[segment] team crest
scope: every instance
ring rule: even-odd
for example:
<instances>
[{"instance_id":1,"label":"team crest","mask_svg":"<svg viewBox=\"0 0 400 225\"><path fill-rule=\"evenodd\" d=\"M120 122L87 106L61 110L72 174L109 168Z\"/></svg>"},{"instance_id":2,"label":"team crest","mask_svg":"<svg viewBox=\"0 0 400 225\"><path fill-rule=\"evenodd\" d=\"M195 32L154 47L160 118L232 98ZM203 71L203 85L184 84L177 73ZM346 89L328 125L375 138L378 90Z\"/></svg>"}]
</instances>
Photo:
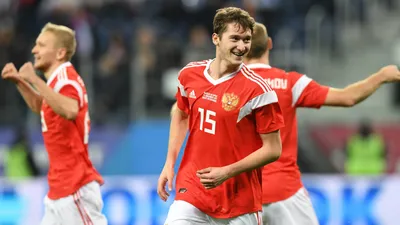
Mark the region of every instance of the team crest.
<instances>
[{"instance_id":1,"label":"team crest","mask_svg":"<svg viewBox=\"0 0 400 225\"><path fill-rule=\"evenodd\" d=\"M225 93L222 98L222 106L226 111L230 111L235 110L239 102L239 97L236 95L232 93Z\"/></svg>"}]
</instances>

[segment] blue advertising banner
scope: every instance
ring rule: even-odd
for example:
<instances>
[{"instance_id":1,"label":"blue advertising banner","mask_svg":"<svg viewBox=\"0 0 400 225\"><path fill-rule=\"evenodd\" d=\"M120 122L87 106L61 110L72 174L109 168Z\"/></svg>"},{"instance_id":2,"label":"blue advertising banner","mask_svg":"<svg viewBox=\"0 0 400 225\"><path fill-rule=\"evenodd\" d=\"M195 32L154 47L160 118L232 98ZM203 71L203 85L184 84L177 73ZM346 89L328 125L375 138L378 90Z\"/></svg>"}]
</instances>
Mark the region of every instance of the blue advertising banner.
<instances>
[{"instance_id":1,"label":"blue advertising banner","mask_svg":"<svg viewBox=\"0 0 400 225\"><path fill-rule=\"evenodd\" d=\"M335 176L317 176L305 175L303 179L317 213L321 225L397 225L400 202L400 176L391 176L374 178ZM106 183L102 188L104 207L104 212L108 219L110 225L162 225L175 194L172 194L166 203L159 199L156 190L157 176L123 176L121 177L105 177ZM39 224L43 211L43 198L46 194L47 184L45 179L38 179L15 184L8 183L0 179L0 224L13 224L18 225Z\"/></svg>"}]
</instances>

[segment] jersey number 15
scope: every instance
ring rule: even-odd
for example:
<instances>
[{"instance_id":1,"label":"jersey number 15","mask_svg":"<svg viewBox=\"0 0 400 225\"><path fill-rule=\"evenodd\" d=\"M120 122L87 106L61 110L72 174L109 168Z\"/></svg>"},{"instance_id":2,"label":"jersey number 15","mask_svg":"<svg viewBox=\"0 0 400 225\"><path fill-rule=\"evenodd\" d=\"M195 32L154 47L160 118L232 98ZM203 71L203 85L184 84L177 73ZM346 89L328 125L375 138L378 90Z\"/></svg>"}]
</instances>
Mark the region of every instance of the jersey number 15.
<instances>
[{"instance_id":1,"label":"jersey number 15","mask_svg":"<svg viewBox=\"0 0 400 225\"><path fill-rule=\"evenodd\" d=\"M198 110L200 114L200 130L205 132L206 133L212 134L215 135L216 125L216 121L211 118L211 116L216 116L216 112L210 110L206 110L202 108L198 108ZM207 128L204 128L204 124L209 124L211 125L211 129Z\"/></svg>"}]
</instances>

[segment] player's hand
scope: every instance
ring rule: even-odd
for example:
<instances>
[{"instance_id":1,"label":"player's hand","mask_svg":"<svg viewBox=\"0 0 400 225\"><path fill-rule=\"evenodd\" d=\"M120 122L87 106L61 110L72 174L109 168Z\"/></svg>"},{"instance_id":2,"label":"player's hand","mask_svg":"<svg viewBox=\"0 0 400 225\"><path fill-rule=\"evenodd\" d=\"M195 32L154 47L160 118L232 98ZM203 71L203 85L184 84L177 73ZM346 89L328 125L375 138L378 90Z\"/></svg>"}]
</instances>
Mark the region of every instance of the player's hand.
<instances>
[{"instance_id":1,"label":"player's hand","mask_svg":"<svg viewBox=\"0 0 400 225\"><path fill-rule=\"evenodd\" d=\"M172 186L174 175L174 168L170 166L164 166L163 170L162 171L158 180L157 192L160 198L164 201L166 201L168 198L170 194L166 190L165 188L167 183L168 183L168 191L172 191Z\"/></svg>"},{"instance_id":2,"label":"player's hand","mask_svg":"<svg viewBox=\"0 0 400 225\"><path fill-rule=\"evenodd\" d=\"M30 62L26 62L19 70L19 75L25 80L30 83L32 83L34 79L38 78L37 77L35 70L32 63Z\"/></svg>"},{"instance_id":3,"label":"player's hand","mask_svg":"<svg viewBox=\"0 0 400 225\"><path fill-rule=\"evenodd\" d=\"M19 82L20 77L16 68L14 64L12 63L7 63L2 70L1 77L2 75L2 79L8 80L12 81L16 83Z\"/></svg>"},{"instance_id":4,"label":"player's hand","mask_svg":"<svg viewBox=\"0 0 400 225\"><path fill-rule=\"evenodd\" d=\"M230 178L229 173L227 167L211 167L200 170L198 170L196 174L200 179L200 181L205 188L207 189L211 189L216 187L220 185L225 181Z\"/></svg>"},{"instance_id":5,"label":"player's hand","mask_svg":"<svg viewBox=\"0 0 400 225\"><path fill-rule=\"evenodd\" d=\"M385 82L393 82L400 81L400 73L399 68L395 65L389 65L380 69L378 73L382 76L384 77Z\"/></svg>"}]
</instances>

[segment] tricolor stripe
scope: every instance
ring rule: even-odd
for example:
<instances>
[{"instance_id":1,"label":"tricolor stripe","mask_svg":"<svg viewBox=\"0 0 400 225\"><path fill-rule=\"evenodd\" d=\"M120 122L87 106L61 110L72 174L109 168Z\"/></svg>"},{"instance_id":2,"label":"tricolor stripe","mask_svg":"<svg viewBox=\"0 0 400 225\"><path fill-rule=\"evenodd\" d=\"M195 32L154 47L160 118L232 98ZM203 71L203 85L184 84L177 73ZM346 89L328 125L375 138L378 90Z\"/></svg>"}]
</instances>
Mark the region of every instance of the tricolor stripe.
<instances>
[{"instance_id":1,"label":"tricolor stripe","mask_svg":"<svg viewBox=\"0 0 400 225\"><path fill-rule=\"evenodd\" d=\"M46 83L49 85L61 72L62 70L67 68L68 67L73 65L69 62L64 62L66 63L61 64L50 76Z\"/></svg>"},{"instance_id":2,"label":"tricolor stripe","mask_svg":"<svg viewBox=\"0 0 400 225\"><path fill-rule=\"evenodd\" d=\"M259 75L255 73L249 69L245 66L243 66L241 71L246 78L254 82L260 86L264 92L268 92L272 91L272 89L263 78Z\"/></svg>"},{"instance_id":3,"label":"tricolor stripe","mask_svg":"<svg viewBox=\"0 0 400 225\"><path fill-rule=\"evenodd\" d=\"M65 67L63 67L57 75L57 79L58 81L63 80L68 80L67 68Z\"/></svg>"},{"instance_id":4,"label":"tricolor stripe","mask_svg":"<svg viewBox=\"0 0 400 225\"><path fill-rule=\"evenodd\" d=\"M81 197L79 191L75 193L74 192L73 197L74 201L82 220L84 225L93 225L93 223L90 217L81 201Z\"/></svg>"},{"instance_id":5,"label":"tricolor stripe","mask_svg":"<svg viewBox=\"0 0 400 225\"><path fill-rule=\"evenodd\" d=\"M183 97L187 97L187 94L184 87L180 82L180 80L178 86L181 96Z\"/></svg>"},{"instance_id":6,"label":"tricolor stripe","mask_svg":"<svg viewBox=\"0 0 400 225\"><path fill-rule=\"evenodd\" d=\"M257 225L262 225L262 218L261 214L260 216L261 212L256 212L255 215L257 223Z\"/></svg>"},{"instance_id":7,"label":"tricolor stripe","mask_svg":"<svg viewBox=\"0 0 400 225\"><path fill-rule=\"evenodd\" d=\"M183 70L190 68L196 67L207 66L208 61L203 61L199 62L193 62L188 64L179 71L179 75Z\"/></svg>"}]
</instances>

